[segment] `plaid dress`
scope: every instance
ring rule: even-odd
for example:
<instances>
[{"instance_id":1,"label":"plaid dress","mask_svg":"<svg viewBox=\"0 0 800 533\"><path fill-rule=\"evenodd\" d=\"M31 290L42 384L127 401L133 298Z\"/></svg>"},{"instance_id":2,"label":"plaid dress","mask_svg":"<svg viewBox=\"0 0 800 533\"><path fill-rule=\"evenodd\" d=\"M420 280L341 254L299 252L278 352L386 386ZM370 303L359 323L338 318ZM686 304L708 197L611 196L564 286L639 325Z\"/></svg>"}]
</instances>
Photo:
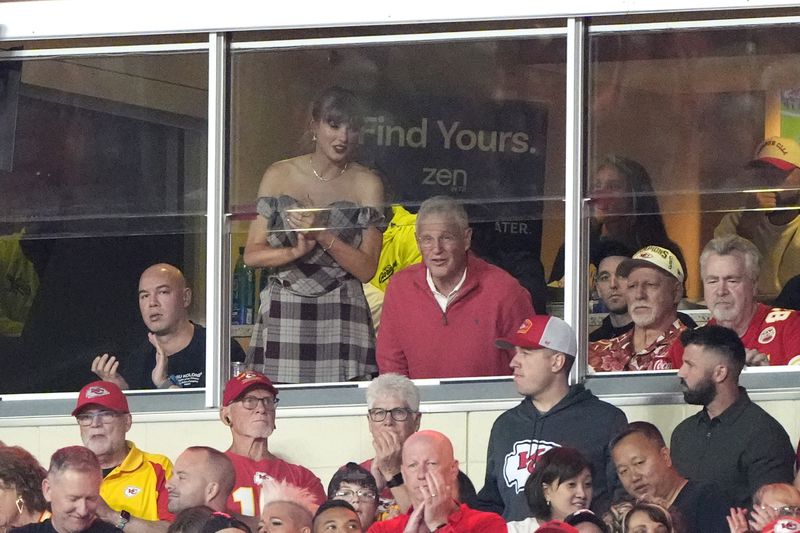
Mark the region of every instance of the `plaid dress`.
<instances>
[{"instance_id":1,"label":"plaid dress","mask_svg":"<svg viewBox=\"0 0 800 533\"><path fill-rule=\"evenodd\" d=\"M251 343L254 361L264 360L264 372L278 383L304 383L345 381L377 372L375 357L375 338L371 315L360 281L337 264L330 254L323 251L321 245L317 245L303 258L278 268L270 277L261 297L258 323L254 327ZM317 212L317 225L336 231L338 239L355 247L361 245L363 229L380 221L383 217L377 209L370 207L359 207L356 203L339 201ZM285 196L258 199L257 212L266 219L269 230L267 242L272 247L295 246L298 233L287 229L286 210L303 207L293 197Z\"/></svg>"}]
</instances>

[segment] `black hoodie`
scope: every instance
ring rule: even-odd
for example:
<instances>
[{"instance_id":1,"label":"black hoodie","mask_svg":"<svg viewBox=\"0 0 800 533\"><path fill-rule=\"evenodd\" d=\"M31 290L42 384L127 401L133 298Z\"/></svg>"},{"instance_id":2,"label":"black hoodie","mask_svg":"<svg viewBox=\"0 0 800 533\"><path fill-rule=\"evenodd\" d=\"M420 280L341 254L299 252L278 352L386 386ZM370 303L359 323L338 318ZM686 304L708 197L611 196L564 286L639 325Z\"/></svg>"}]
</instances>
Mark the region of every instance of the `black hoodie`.
<instances>
[{"instance_id":1,"label":"black hoodie","mask_svg":"<svg viewBox=\"0 0 800 533\"><path fill-rule=\"evenodd\" d=\"M478 494L476 505L477 509L499 513L508 521L521 520L531 515L524 491L524 485L539 456L553 447L567 446L578 449L592 465L593 483L592 510L606 510L618 482L608 446L611 440L627 423L626 416L620 409L599 399L581 384L571 385L568 394L547 413L539 413L528 396L518 406L502 414L493 424L488 447L485 484Z\"/></svg>"}]
</instances>

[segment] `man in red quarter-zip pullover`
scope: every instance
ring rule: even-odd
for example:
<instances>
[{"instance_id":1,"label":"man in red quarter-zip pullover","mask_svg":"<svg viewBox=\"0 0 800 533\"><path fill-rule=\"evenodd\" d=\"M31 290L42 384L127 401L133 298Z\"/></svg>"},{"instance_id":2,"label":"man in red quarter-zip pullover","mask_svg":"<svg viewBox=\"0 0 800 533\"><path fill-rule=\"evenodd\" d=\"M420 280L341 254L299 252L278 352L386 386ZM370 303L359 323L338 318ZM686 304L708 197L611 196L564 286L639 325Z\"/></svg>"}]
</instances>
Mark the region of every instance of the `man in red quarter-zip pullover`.
<instances>
[{"instance_id":1,"label":"man in red quarter-zip pullover","mask_svg":"<svg viewBox=\"0 0 800 533\"><path fill-rule=\"evenodd\" d=\"M513 329L525 318L534 314L530 293L509 274L470 253L471 234L466 213L461 205L450 197L436 196L421 203L416 222L416 239L424 262L405 268L394 275L386 290L381 325L377 341L377 360L380 373L394 372L414 378L433 378L506 375L510 374L509 362L514 354L493 345L496 338Z\"/></svg>"}]
</instances>

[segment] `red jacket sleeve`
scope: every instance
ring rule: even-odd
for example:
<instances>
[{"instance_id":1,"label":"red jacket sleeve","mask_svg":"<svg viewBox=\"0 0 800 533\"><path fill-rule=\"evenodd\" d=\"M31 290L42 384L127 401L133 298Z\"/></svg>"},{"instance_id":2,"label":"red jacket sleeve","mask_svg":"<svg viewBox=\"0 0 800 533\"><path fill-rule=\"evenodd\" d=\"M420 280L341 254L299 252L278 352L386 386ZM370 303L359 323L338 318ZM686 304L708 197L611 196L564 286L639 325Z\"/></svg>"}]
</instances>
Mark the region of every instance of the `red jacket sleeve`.
<instances>
[{"instance_id":1,"label":"red jacket sleeve","mask_svg":"<svg viewBox=\"0 0 800 533\"><path fill-rule=\"evenodd\" d=\"M402 347L399 341L402 334L398 329L397 320L402 316L398 306L398 299L403 296L396 293L397 284L394 278L389 283L386 290L381 318L381 324L377 333L376 358L380 374L391 373L396 373L407 376L409 375L408 363Z\"/></svg>"}]
</instances>

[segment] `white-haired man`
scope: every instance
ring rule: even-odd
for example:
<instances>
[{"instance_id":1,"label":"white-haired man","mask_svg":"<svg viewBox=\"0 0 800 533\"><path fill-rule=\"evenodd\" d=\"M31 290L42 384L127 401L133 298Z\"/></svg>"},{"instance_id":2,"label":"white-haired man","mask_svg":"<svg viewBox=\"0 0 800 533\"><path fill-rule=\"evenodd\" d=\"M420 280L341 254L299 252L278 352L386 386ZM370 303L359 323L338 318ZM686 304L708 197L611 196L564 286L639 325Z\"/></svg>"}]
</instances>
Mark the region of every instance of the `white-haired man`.
<instances>
[{"instance_id":1,"label":"white-haired man","mask_svg":"<svg viewBox=\"0 0 800 533\"><path fill-rule=\"evenodd\" d=\"M232 443L226 454L232 462L236 473L236 483L227 504L229 510L247 516L258 516L258 505L262 482L266 479L283 480L310 491L319 504L326 500L326 494L319 479L307 468L284 461L270 452L268 441L275 428L276 407L278 391L267 376L258 372L248 370L229 380L223 394L223 404L220 410L220 419L231 431Z\"/></svg>"},{"instance_id":2,"label":"white-haired man","mask_svg":"<svg viewBox=\"0 0 800 533\"><path fill-rule=\"evenodd\" d=\"M394 275L386 290L381 328L378 334L376 356L380 373L398 373L413 378L426 378L507 375L511 354L492 345L494 339L534 312L530 293L511 275L470 253L472 232L464 208L451 197L437 196L422 202L416 220L416 238L424 263L409 266Z\"/></svg>"},{"instance_id":3,"label":"white-haired man","mask_svg":"<svg viewBox=\"0 0 800 533\"><path fill-rule=\"evenodd\" d=\"M677 310L683 294L684 273L678 258L670 250L657 246L648 246L635 253L633 257L619 264L616 275L626 278L626 298L630 315L634 323L634 328L613 339L592 342L589 346L589 364L596 371L649 370L661 370L679 368L681 364L682 347L679 342L675 342L686 327L678 317Z\"/></svg>"},{"instance_id":4,"label":"white-haired man","mask_svg":"<svg viewBox=\"0 0 800 533\"><path fill-rule=\"evenodd\" d=\"M800 364L800 314L796 311L771 307L760 303L756 300L761 258L759 251L750 241L736 235L729 235L710 240L699 257L706 304L713 317L709 323L723 326L733 330L739 335L746 350L748 366Z\"/></svg>"}]
</instances>

